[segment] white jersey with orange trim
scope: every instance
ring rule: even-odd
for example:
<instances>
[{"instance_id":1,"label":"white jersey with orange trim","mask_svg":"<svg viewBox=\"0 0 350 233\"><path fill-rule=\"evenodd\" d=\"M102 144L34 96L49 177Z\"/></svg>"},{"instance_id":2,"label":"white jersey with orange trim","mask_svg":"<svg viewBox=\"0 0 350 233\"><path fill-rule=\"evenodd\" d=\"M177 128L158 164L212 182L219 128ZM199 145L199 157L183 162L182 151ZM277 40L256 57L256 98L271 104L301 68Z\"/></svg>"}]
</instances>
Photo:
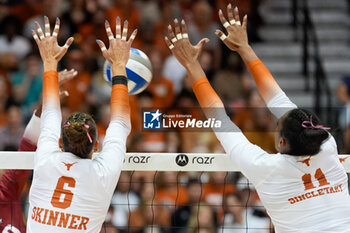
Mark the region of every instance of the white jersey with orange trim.
<instances>
[{"instance_id":1,"label":"white jersey with orange trim","mask_svg":"<svg viewBox=\"0 0 350 233\"><path fill-rule=\"evenodd\" d=\"M319 154L312 156L292 156L284 154L269 154L257 146L250 143L240 131L236 132L216 132L217 136L227 153L241 171L254 185L264 206L272 220L275 227L276 233L295 232L312 232L316 233L325 232L350 232L350 198L348 190L348 179L345 171L339 160L336 143L334 139L331 135L322 145ZM278 119L288 111L296 107L282 91L270 100L268 106ZM227 124L234 125L227 116L222 120Z\"/></svg>"},{"instance_id":2,"label":"white jersey with orange trim","mask_svg":"<svg viewBox=\"0 0 350 233\"><path fill-rule=\"evenodd\" d=\"M27 225L27 232L32 233L51 232L49 233L62 232L99 232L104 221L115 188L120 174L126 150L126 140L130 130L130 125L128 120L124 121L119 119L112 120L107 130L103 145L103 149L95 159L82 159L71 153L61 152L58 142L60 136L61 126L61 115L59 107L54 101L51 102L47 101L43 108L43 112L41 118L41 132L38 143L38 147L34 159L34 175L29 197L30 204Z\"/></svg>"}]
</instances>

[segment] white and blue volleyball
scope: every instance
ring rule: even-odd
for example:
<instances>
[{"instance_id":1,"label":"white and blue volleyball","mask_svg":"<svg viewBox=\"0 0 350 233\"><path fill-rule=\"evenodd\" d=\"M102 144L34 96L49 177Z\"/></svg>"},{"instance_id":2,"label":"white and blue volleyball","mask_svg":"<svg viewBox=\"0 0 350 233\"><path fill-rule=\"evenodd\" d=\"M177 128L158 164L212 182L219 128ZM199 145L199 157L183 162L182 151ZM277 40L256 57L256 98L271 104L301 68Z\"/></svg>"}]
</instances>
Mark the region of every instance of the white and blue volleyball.
<instances>
[{"instance_id":1,"label":"white and blue volleyball","mask_svg":"<svg viewBox=\"0 0 350 233\"><path fill-rule=\"evenodd\" d=\"M151 81L152 77L152 66L150 61L147 55L139 49L131 48L130 52L130 56L126 66L126 71L128 82L128 88L129 94L134 95L140 93L145 90ZM104 74L104 79L110 83L112 79L112 75L111 64L106 60L104 64L103 70Z\"/></svg>"}]
</instances>

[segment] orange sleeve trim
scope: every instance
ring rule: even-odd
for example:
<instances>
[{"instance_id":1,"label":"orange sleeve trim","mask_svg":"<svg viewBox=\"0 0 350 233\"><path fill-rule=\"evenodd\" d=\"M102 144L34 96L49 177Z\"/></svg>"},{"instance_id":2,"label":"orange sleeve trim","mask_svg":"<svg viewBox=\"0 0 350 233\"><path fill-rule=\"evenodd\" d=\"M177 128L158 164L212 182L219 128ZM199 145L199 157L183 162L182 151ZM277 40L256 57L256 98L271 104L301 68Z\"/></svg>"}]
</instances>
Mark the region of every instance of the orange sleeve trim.
<instances>
[{"instance_id":1,"label":"orange sleeve trim","mask_svg":"<svg viewBox=\"0 0 350 233\"><path fill-rule=\"evenodd\" d=\"M204 83L208 83L209 85L209 82L207 78L201 78L197 80L193 83L192 87L194 91L196 88L198 88L198 86Z\"/></svg>"},{"instance_id":2,"label":"orange sleeve trim","mask_svg":"<svg viewBox=\"0 0 350 233\"><path fill-rule=\"evenodd\" d=\"M249 72L251 73L253 77L258 89L260 94L264 100L266 102L267 102L277 94L277 93L282 91L270 72L260 59L256 59L256 60L251 61L248 65Z\"/></svg>"},{"instance_id":3,"label":"orange sleeve trim","mask_svg":"<svg viewBox=\"0 0 350 233\"><path fill-rule=\"evenodd\" d=\"M57 76L58 79L58 72L53 70L52 71L48 71L44 72L43 76L44 74L44 77L49 76L53 76L51 75Z\"/></svg>"},{"instance_id":4,"label":"orange sleeve trim","mask_svg":"<svg viewBox=\"0 0 350 233\"><path fill-rule=\"evenodd\" d=\"M223 104L217 94L211 86L207 78L201 78L194 82L192 86L194 92L200 105L202 108L219 107L223 107Z\"/></svg>"},{"instance_id":5,"label":"orange sleeve trim","mask_svg":"<svg viewBox=\"0 0 350 233\"><path fill-rule=\"evenodd\" d=\"M256 59L252 61L248 64L248 68L249 70L253 68L255 65L260 64L263 62L259 59Z\"/></svg>"},{"instance_id":6,"label":"orange sleeve trim","mask_svg":"<svg viewBox=\"0 0 350 233\"><path fill-rule=\"evenodd\" d=\"M130 113L129 96L128 89L126 85L122 84L117 84L112 86L111 105L111 116L112 118L116 117L121 118L130 119Z\"/></svg>"},{"instance_id":7,"label":"orange sleeve trim","mask_svg":"<svg viewBox=\"0 0 350 233\"><path fill-rule=\"evenodd\" d=\"M43 74L43 102L44 106L47 102L52 102L59 105L59 91L58 72L56 71L48 71Z\"/></svg>"}]
</instances>

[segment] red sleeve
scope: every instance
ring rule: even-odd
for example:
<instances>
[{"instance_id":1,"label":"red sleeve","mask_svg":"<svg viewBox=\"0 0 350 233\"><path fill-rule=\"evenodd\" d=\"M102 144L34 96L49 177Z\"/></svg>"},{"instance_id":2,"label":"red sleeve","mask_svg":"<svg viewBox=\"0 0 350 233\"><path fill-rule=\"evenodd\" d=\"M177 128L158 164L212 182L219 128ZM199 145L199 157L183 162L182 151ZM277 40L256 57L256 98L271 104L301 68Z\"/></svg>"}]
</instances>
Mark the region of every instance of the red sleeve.
<instances>
[{"instance_id":1,"label":"red sleeve","mask_svg":"<svg viewBox=\"0 0 350 233\"><path fill-rule=\"evenodd\" d=\"M15 201L19 200L20 196L20 195L25 184L31 171L32 170L7 170L2 176L0 180L0 200L3 201Z\"/></svg>"},{"instance_id":2,"label":"red sleeve","mask_svg":"<svg viewBox=\"0 0 350 233\"><path fill-rule=\"evenodd\" d=\"M11 201L18 200L25 184L31 171L32 170L9 170L4 173L0 179L0 200L3 201ZM24 138L22 138L19 149L19 151L34 151L36 150L36 146L31 143L28 139Z\"/></svg>"},{"instance_id":3,"label":"red sleeve","mask_svg":"<svg viewBox=\"0 0 350 233\"><path fill-rule=\"evenodd\" d=\"M36 147L37 149L36 145L35 145L29 140L25 138L22 138L18 151L36 151Z\"/></svg>"}]
</instances>

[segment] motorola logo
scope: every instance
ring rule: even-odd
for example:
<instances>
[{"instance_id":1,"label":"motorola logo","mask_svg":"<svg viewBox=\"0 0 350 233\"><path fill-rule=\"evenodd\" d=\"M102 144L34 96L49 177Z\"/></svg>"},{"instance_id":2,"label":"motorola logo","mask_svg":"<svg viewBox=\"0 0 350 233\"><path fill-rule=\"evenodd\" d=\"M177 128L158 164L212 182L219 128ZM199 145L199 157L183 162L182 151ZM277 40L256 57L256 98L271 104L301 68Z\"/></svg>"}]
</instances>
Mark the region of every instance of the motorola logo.
<instances>
[{"instance_id":1,"label":"motorola logo","mask_svg":"<svg viewBox=\"0 0 350 233\"><path fill-rule=\"evenodd\" d=\"M189 161L189 159L187 155L183 154L180 154L176 156L175 160L177 164L178 165L182 167L187 165Z\"/></svg>"}]
</instances>

